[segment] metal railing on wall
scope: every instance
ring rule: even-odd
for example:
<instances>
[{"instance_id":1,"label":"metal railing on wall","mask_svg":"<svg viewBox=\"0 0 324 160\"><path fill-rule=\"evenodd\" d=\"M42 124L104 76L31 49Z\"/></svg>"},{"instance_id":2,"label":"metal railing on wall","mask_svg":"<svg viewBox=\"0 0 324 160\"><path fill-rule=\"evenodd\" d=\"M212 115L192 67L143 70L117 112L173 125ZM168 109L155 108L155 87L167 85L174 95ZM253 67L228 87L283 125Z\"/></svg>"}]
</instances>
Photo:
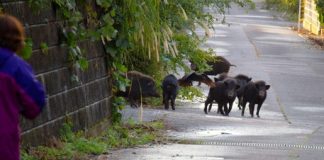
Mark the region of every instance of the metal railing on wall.
<instances>
[{"instance_id":1,"label":"metal railing on wall","mask_svg":"<svg viewBox=\"0 0 324 160\"><path fill-rule=\"evenodd\" d=\"M321 26L320 23L319 18L319 14L316 8L316 5L315 0L303 0L302 7L303 17L302 22L303 20L303 28L311 32L312 33L317 35L322 34Z\"/></svg>"}]
</instances>

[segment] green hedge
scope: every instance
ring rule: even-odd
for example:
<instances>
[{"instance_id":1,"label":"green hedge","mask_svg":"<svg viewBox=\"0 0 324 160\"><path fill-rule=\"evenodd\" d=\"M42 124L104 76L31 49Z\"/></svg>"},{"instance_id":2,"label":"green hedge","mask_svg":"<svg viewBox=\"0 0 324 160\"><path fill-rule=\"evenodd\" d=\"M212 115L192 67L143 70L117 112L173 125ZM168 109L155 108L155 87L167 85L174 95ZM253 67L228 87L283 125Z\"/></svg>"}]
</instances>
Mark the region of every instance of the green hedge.
<instances>
[{"instance_id":1,"label":"green hedge","mask_svg":"<svg viewBox=\"0 0 324 160\"><path fill-rule=\"evenodd\" d=\"M266 8L269 9L273 9L281 12L285 12L287 14L288 18L293 19L297 19L298 13L298 6L299 0L267 0L265 1L266 5Z\"/></svg>"},{"instance_id":2,"label":"green hedge","mask_svg":"<svg viewBox=\"0 0 324 160\"><path fill-rule=\"evenodd\" d=\"M321 23L321 26L324 27L324 1L322 0L318 0L316 1L317 5L317 9L319 13L319 19Z\"/></svg>"}]
</instances>

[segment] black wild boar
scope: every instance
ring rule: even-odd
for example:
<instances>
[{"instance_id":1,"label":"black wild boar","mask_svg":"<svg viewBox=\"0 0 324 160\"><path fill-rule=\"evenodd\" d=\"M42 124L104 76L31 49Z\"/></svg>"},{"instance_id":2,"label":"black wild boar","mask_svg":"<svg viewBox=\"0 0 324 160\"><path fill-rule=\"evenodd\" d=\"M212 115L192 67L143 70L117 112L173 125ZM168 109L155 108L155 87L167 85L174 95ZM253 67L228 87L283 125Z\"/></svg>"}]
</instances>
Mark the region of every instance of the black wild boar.
<instances>
[{"instance_id":1,"label":"black wild boar","mask_svg":"<svg viewBox=\"0 0 324 160\"><path fill-rule=\"evenodd\" d=\"M126 73L126 76L131 82L130 86L126 87L126 91L124 92L122 91L118 91L116 95L119 96L127 97L130 102L131 107L137 107L136 102L137 101L144 97L160 97L157 91L154 79L153 78L149 76L144 74L137 71L130 71Z\"/></svg>"},{"instance_id":2,"label":"black wild boar","mask_svg":"<svg viewBox=\"0 0 324 160\"><path fill-rule=\"evenodd\" d=\"M180 79L178 81L179 85L183 87L192 86L192 81L196 81L204 83L209 86L211 86L211 87L215 85L215 83L205 74L204 73L202 74L195 72L193 72L189 74L184 76Z\"/></svg>"},{"instance_id":3,"label":"black wild boar","mask_svg":"<svg viewBox=\"0 0 324 160\"><path fill-rule=\"evenodd\" d=\"M176 77L174 75L170 74L164 78L162 83L163 97L163 101L165 108L165 109L169 109L169 101L171 101L171 106L174 111L175 109L175 100L178 93L179 86L178 85L178 81Z\"/></svg>"},{"instance_id":4,"label":"black wild boar","mask_svg":"<svg viewBox=\"0 0 324 160\"><path fill-rule=\"evenodd\" d=\"M259 112L262 105L267 96L267 91L270 87L270 85L267 85L266 82L262 81L257 81L255 82L250 82L246 85L243 93L242 106L242 111L241 115L244 116L244 112L247 101L249 104L249 108L251 117L253 117L254 111L254 107L256 103L258 106L256 115L259 117Z\"/></svg>"},{"instance_id":5,"label":"black wild boar","mask_svg":"<svg viewBox=\"0 0 324 160\"><path fill-rule=\"evenodd\" d=\"M253 79L243 74L239 74L234 77L233 78L237 80L237 82L240 87L237 91L238 104L238 108L241 109L240 105L242 105L242 98L244 90L244 88L248 83L249 82ZM221 74L220 74L218 79L221 80L226 79L224 78L230 77L226 74L228 73L223 73ZM230 112L232 108L230 106L229 110Z\"/></svg>"},{"instance_id":6,"label":"black wild boar","mask_svg":"<svg viewBox=\"0 0 324 160\"><path fill-rule=\"evenodd\" d=\"M217 101L216 102L218 105L218 112L219 112L223 115L228 115L229 113L229 111L227 107L228 102L230 106L232 105L236 97L236 91L239 87L235 79L233 78L227 78L221 81L220 81L215 78L215 87L212 87L210 88L208 96L205 102L205 106L204 111L207 115L207 107L209 104L209 108L208 111L210 112L212 105L213 101Z\"/></svg>"},{"instance_id":7,"label":"black wild boar","mask_svg":"<svg viewBox=\"0 0 324 160\"><path fill-rule=\"evenodd\" d=\"M237 80L238 84L240 87L237 91L238 104L238 108L241 110L240 104L241 106L242 104L242 100L245 86L252 80L252 78L242 74L239 74L234 77Z\"/></svg>"},{"instance_id":8,"label":"black wild boar","mask_svg":"<svg viewBox=\"0 0 324 160\"><path fill-rule=\"evenodd\" d=\"M211 58L210 60L207 60L207 63L210 67L211 65L212 70L208 71L203 72L208 75L215 75L222 73L228 73L231 66L235 66L236 65L232 65L228 60L221 56L215 56L215 58ZM190 66L192 70L197 71L198 71L198 68L196 64L194 64L191 60L191 66Z\"/></svg>"}]
</instances>

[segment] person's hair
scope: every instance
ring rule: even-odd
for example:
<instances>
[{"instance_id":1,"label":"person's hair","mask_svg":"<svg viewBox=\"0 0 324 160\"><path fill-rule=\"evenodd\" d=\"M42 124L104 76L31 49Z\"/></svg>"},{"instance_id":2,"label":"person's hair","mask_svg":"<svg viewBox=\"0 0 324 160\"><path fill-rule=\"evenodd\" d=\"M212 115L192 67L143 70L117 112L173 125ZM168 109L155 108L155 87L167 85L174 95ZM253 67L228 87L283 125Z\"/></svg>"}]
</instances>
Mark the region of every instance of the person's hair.
<instances>
[{"instance_id":1,"label":"person's hair","mask_svg":"<svg viewBox=\"0 0 324 160\"><path fill-rule=\"evenodd\" d=\"M4 14L0 14L0 47L9 49L13 51L13 52L17 52L21 50L24 46L25 34L23 26L20 21L16 18L10 15Z\"/></svg>"}]
</instances>

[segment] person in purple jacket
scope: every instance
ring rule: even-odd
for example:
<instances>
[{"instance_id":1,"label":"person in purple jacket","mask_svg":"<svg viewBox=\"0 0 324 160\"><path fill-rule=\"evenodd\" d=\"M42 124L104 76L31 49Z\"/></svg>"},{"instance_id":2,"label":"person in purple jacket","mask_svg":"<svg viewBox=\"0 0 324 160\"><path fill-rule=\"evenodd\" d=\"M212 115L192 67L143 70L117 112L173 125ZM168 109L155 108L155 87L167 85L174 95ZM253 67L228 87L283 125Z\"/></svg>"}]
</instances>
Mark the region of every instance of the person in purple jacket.
<instances>
[{"instance_id":1,"label":"person in purple jacket","mask_svg":"<svg viewBox=\"0 0 324 160\"><path fill-rule=\"evenodd\" d=\"M19 115L21 114L28 119L32 119L39 115L42 109L45 105L45 93L44 88L41 83L38 82L30 66L15 54L19 52L24 46L25 33L22 25L15 17L4 14L0 14L0 159L7 160L20 160L20 154L19 150L20 142L20 138Z\"/></svg>"}]
</instances>

